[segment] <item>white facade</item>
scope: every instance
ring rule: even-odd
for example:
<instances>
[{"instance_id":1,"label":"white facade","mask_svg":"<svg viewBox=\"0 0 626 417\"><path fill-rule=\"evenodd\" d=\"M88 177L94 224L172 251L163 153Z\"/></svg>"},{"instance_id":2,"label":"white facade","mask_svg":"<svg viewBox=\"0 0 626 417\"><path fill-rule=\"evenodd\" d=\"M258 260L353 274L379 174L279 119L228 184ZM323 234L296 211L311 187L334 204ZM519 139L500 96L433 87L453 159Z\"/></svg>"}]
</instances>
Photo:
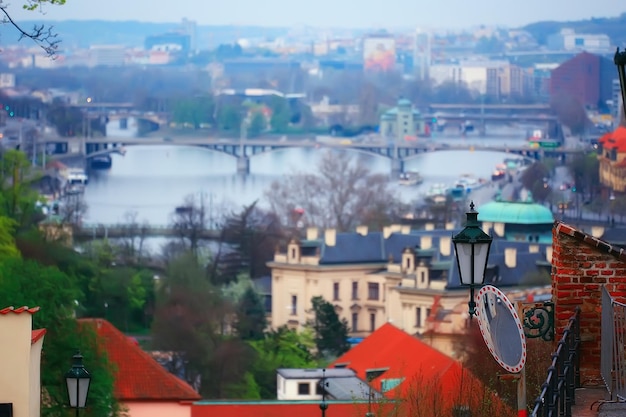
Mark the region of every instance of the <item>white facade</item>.
<instances>
[{"instance_id":1,"label":"white facade","mask_svg":"<svg viewBox=\"0 0 626 417\"><path fill-rule=\"evenodd\" d=\"M609 36L605 34L578 34L572 29L566 29L561 30L558 34L552 35L548 37L548 45L551 49L571 51L606 52L611 51L611 42Z\"/></svg>"},{"instance_id":2,"label":"white facade","mask_svg":"<svg viewBox=\"0 0 626 417\"><path fill-rule=\"evenodd\" d=\"M117 137L128 138L137 137L138 133L138 122L135 117L127 116L120 117L110 116L109 120L106 125L106 132L107 136L112 137Z\"/></svg>"},{"instance_id":3,"label":"white facade","mask_svg":"<svg viewBox=\"0 0 626 417\"><path fill-rule=\"evenodd\" d=\"M322 390L320 384L323 378L327 378L327 381L335 380L343 380L348 382L347 386L359 386L361 382L365 388L366 384L358 378L353 370L345 368L331 368L323 370L314 368L310 369L293 369L281 368L277 370L277 400L290 400L317 401L322 399ZM361 395L364 390L357 390L351 398L355 398Z\"/></svg>"},{"instance_id":4,"label":"white facade","mask_svg":"<svg viewBox=\"0 0 626 417\"><path fill-rule=\"evenodd\" d=\"M119 45L98 45L90 47L90 66L121 66L125 65L126 59L126 52L124 47Z\"/></svg>"}]
</instances>

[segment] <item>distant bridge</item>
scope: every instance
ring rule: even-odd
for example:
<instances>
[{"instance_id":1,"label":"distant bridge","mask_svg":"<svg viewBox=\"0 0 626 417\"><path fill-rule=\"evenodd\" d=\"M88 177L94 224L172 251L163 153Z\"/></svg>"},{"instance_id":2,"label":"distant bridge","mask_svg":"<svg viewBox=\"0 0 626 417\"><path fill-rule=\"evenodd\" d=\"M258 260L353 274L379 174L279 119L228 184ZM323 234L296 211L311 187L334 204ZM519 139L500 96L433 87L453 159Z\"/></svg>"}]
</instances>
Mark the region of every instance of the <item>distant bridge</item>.
<instances>
[{"instance_id":1,"label":"distant bridge","mask_svg":"<svg viewBox=\"0 0 626 417\"><path fill-rule=\"evenodd\" d=\"M421 141L396 143L383 140L374 142L354 141L347 139L324 142L310 139L304 140L269 139L219 139L206 137L148 138L124 138L105 137L101 138L40 138L39 143L62 145L67 156L81 155L88 158L115 153L123 153L126 148L132 146L193 146L224 153L236 158L238 172L249 173L249 157L277 150L291 148L325 148L351 150L385 157L391 159L393 173L403 172L405 161L419 154L429 152L458 150L473 151L491 151L515 154L528 158L539 160L547 156L556 157L563 157L567 154L579 153L583 150L562 148L546 149L532 148L528 146L509 146L501 144L485 145L459 144L450 145L433 141ZM67 153L68 149L79 150Z\"/></svg>"},{"instance_id":2,"label":"distant bridge","mask_svg":"<svg viewBox=\"0 0 626 417\"><path fill-rule=\"evenodd\" d=\"M521 113L525 113L542 114L551 115L552 111L549 104L472 104L455 103L451 104L432 104L427 107L433 112L442 111L470 111L474 113L483 111L487 113L510 113L509 118L513 112L517 116L521 116Z\"/></svg>"},{"instance_id":3,"label":"distant bridge","mask_svg":"<svg viewBox=\"0 0 626 417\"><path fill-rule=\"evenodd\" d=\"M144 228L142 225L132 226L125 224L99 224L83 224L74 228L72 236L76 239L107 239L139 237L179 237L183 234L177 229L168 225L148 225ZM220 230L206 230L199 231L198 236L200 240L217 240L221 238L222 234Z\"/></svg>"}]
</instances>

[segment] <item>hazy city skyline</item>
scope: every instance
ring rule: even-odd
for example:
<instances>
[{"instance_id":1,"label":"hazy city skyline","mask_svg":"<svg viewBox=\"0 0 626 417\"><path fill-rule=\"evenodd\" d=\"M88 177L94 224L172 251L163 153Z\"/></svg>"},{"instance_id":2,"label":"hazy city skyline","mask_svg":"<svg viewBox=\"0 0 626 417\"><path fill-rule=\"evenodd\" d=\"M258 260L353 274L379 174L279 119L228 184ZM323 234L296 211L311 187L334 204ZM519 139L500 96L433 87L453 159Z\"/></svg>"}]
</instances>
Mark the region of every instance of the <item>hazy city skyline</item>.
<instances>
[{"instance_id":1,"label":"hazy city skyline","mask_svg":"<svg viewBox=\"0 0 626 417\"><path fill-rule=\"evenodd\" d=\"M195 21L199 24L222 25L296 26L383 28L406 27L457 28L476 26L483 24L516 27L537 21L552 20L562 21L588 19L594 17L615 17L626 11L626 7L613 0L597 0L593 2L585 2L574 0L532 0L503 4L501 0L440 0L436 1L392 0L373 2L364 2L357 0L319 0L309 3L280 0L267 0L260 2L253 0L240 0L210 4L193 0L179 0L175 2L148 0L114 0L85 2L78 0L68 0L64 6L44 6L44 13L23 11L17 1L8 9L17 21L34 20L135 20L149 22L177 22L185 18Z\"/></svg>"}]
</instances>

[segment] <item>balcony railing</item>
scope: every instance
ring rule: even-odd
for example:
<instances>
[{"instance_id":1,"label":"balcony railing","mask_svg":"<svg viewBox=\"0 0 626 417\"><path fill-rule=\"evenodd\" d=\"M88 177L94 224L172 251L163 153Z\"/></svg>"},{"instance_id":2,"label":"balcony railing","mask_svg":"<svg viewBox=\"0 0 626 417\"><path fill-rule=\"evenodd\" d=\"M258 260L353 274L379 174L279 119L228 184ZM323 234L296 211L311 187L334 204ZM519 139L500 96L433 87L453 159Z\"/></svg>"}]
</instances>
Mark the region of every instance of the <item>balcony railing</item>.
<instances>
[{"instance_id":1,"label":"balcony railing","mask_svg":"<svg viewBox=\"0 0 626 417\"><path fill-rule=\"evenodd\" d=\"M575 388L580 387L579 360L580 332L580 308L577 307L569 321L558 344L556 351L552 355L552 361L548 371L546 380L542 385L541 394L536 398L531 417L554 417L559 416L572 417L572 407L575 403Z\"/></svg>"},{"instance_id":2,"label":"balcony railing","mask_svg":"<svg viewBox=\"0 0 626 417\"><path fill-rule=\"evenodd\" d=\"M626 304L618 302L612 298L607 289L603 286L602 293L602 311L601 334L601 374L612 400L626 401Z\"/></svg>"}]
</instances>

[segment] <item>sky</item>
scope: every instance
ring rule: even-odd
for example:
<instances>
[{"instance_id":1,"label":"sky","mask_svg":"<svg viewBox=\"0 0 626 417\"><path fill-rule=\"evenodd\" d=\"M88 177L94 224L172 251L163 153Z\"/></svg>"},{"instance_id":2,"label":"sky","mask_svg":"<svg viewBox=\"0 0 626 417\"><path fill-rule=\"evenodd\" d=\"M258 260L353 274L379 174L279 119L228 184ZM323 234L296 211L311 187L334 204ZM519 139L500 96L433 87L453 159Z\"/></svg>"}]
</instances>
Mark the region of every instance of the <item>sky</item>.
<instances>
[{"instance_id":1,"label":"sky","mask_svg":"<svg viewBox=\"0 0 626 417\"><path fill-rule=\"evenodd\" d=\"M482 24L515 27L542 20L556 20L560 21L586 19L593 17L615 17L626 11L626 4L618 0L527 0L521 1L497 0L273 0L69 0L62 6L44 6L43 13L22 11L23 0L13 0L8 9L16 20L136 20L150 22L178 22L185 18L193 20L202 25L250 25L291 27L304 25L320 27L373 28L415 27L432 28L461 28L478 26Z\"/></svg>"}]
</instances>

